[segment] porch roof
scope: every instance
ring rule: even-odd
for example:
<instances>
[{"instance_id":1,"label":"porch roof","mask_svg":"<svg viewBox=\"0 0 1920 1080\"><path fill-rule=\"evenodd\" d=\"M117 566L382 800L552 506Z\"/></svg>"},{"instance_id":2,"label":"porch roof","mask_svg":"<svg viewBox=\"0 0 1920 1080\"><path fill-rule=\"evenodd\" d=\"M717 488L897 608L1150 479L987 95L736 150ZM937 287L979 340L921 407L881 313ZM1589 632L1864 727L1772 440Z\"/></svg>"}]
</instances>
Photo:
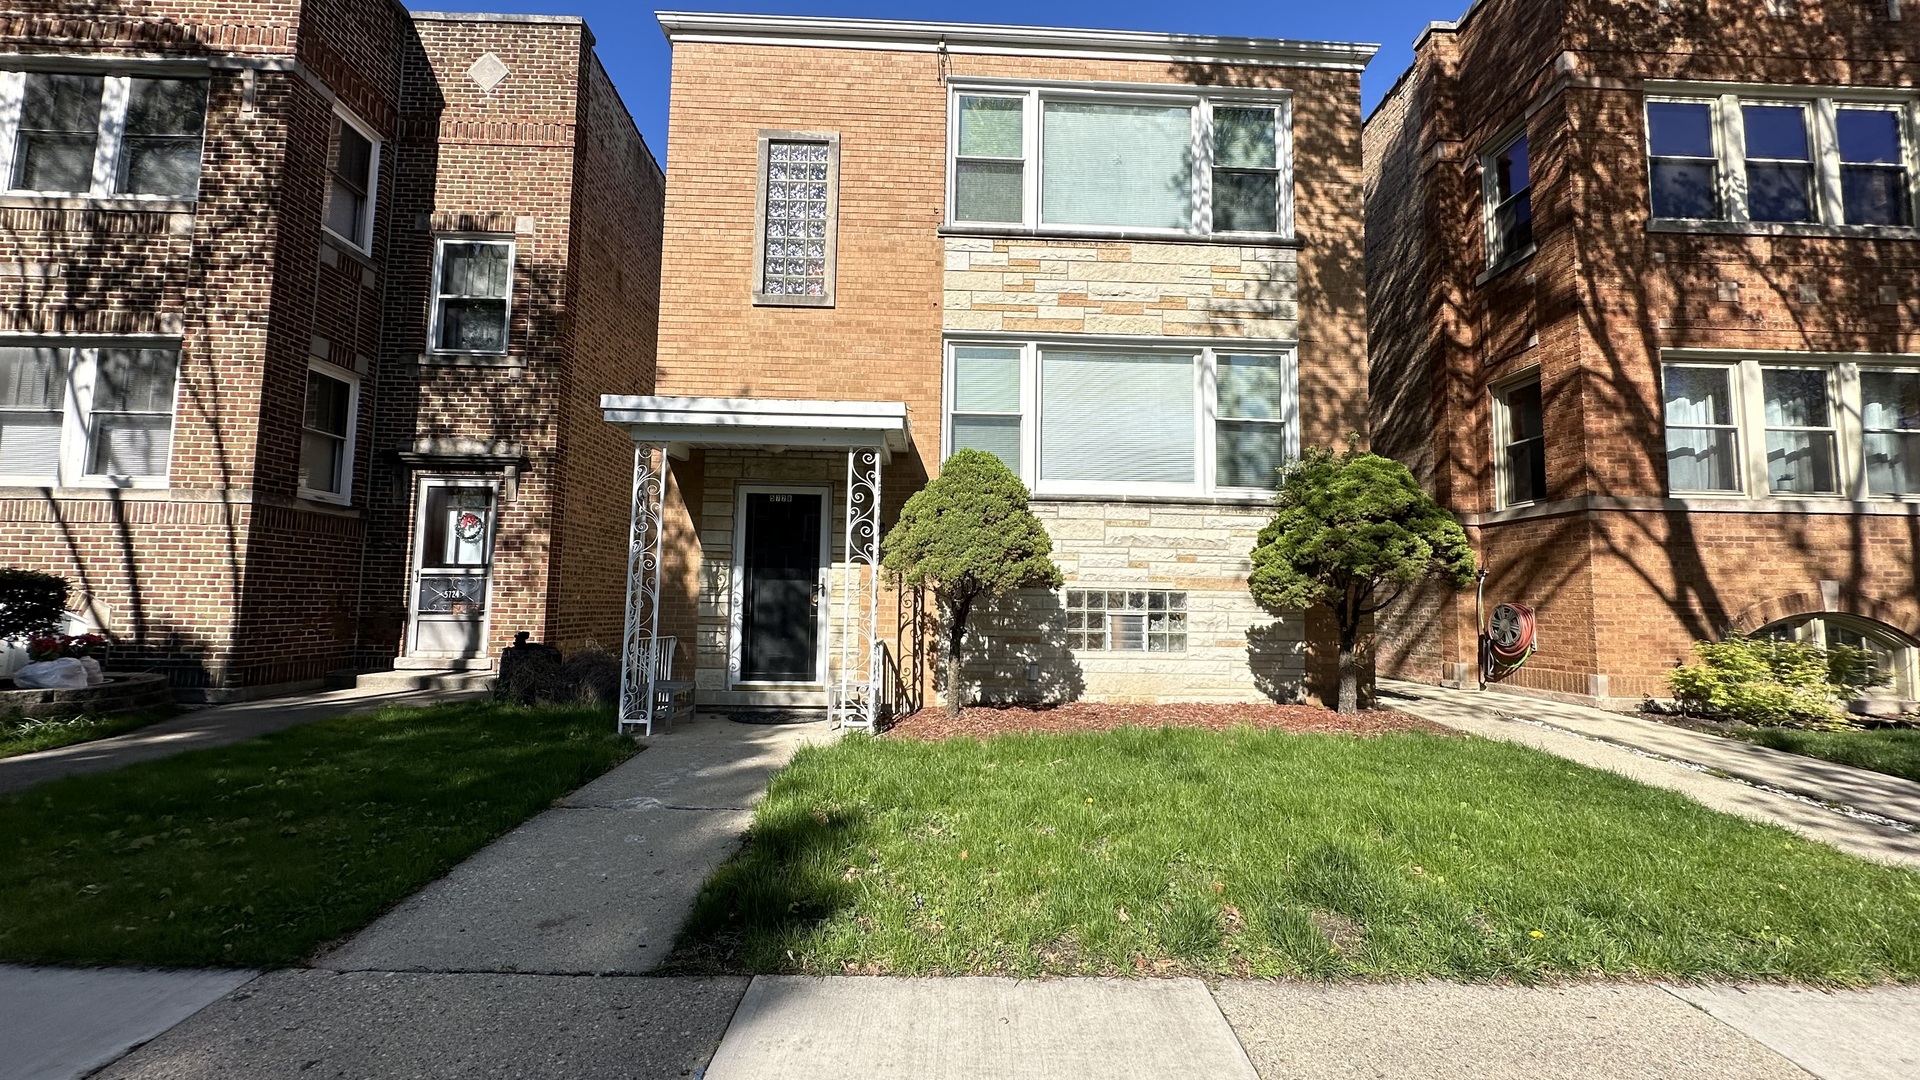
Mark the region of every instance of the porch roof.
<instances>
[{"instance_id":1,"label":"porch roof","mask_svg":"<svg viewBox=\"0 0 1920 1080\"><path fill-rule=\"evenodd\" d=\"M601 405L606 422L626 427L634 442L668 444L670 450L692 448L810 448L833 449L874 448L886 454L905 451L912 444L910 412L904 402L602 395Z\"/></svg>"}]
</instances>

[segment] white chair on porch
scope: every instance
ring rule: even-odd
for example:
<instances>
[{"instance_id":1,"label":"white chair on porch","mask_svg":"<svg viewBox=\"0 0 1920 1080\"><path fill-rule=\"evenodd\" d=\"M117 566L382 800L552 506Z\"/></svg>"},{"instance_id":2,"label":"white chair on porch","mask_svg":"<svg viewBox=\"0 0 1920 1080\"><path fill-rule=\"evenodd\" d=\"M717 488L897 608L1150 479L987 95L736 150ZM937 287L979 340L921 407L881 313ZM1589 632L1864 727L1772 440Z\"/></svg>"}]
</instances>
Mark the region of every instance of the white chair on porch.
<instances>
[{"instance_id":1,"label":"white chair on porch","mask_svg":"<svg viewBox=\"0 0 1920 1080\"><path fill-rule=\"evenodd\" d=\"M695 693L693 680L673 678L674 659L677 648L677 637L664 635L654 640L653 679L655 701L654 712L655 721L670 724L683 715L691 719L695 708Z\"/></svg>"}]
</instances>

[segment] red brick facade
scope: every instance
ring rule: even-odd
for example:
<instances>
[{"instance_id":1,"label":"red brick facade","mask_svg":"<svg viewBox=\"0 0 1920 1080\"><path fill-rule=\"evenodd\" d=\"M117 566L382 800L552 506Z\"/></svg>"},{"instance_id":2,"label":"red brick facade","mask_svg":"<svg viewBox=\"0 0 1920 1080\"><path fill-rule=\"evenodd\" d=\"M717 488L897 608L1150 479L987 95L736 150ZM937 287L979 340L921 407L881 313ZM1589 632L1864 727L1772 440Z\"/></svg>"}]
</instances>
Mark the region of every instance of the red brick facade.
<instances>
[{"instance_id":1,"label":"red brick facade","mask_svg":"<svg viewBox=\"0 0 1920 1080\"><path fill-rule=\"evenodd\" d=\"M1766 475L1748 476L1746 496L1675 495L1670 482L1662 364L1679 360L1813 366L1824 371L1911 369L1920 359L1920 235L1909 229L1655 221L1649 195L1648 95L1725 96L1727 101L1885 98L1911 116L1919 75L1920 25L1889 19L1890 5L1826 0L1732 6L1688 0L1630 9L1586 0L1485 0L1459 22L1423 33L1412 65L1365 125L1374 446L1405 461L1465 521L1487 572L1486 602L1517 601L1538 609L1541 649L1505 682L1519 689L1628 703L1665 692L1664 672L1688 658L1691 642L1821 611L1867 618L1907 645L1920 630L1916 501L1845 489L1833 495L1773 495ZM1429 592L1403 602L1382 627L1381 670L1427 680L1472 680L1476 648L1474 595ZM1497 499L1493 391L1537 371L1542 399L1546 492L1511 507ZM1533 254L1488 272L1482 159L1519 132L1530 144Z\"/></svg>"},{"instance_id":2,"label":"red brick facade","mask_svg":"<svg viewBox=\"0 0 1920 1080\"><path fill-rule=\"evenodd\" d=\"M69 575L117 644L116 663L167 670L177 686L216 696L317 679L338 668L383 665L404 649L416 472L494 478L502 492L488 654L521 629L563 645L617 637L625 497L591 480L625 473L631 451L592 411L601 391L642 392L651 386L662 178L574 18L413 17L389 0L221 3L179 1L82 5L44 3L0 19L0 50L46 57L36 68L205 78L208 89L198 198L180 200L2 195L0 325L14 344L36 334L78 348L107 339L177 343L180 356L170 458L164 482L125 486L70 484L0 489L0 544L5 561ZM493 233L516 242L509 366L472 367L422 363L435 232ZM303 498L299 484L308 371L317 359L359 380L349 502ZM370 232L364 253L323 229L336 108L350 113L380 144ZM441 454L454 440L513 445L521 460ZM508 73L485 91L467 70L490 52Z\"/></svg>"}]
</instances>

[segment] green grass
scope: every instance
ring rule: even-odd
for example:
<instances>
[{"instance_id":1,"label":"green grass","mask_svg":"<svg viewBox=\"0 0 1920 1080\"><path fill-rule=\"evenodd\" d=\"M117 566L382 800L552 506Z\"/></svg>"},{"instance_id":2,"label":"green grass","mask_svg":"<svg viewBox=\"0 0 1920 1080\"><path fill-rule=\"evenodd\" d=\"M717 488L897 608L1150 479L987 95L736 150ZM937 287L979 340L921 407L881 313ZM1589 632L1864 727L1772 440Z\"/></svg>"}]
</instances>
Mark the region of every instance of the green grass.
<instances>
[{"instance_id":1,"label":"green grass","mask_svg":"<svg viewBox=\"0 0 1920 1080\"><path fill-rule=\"evenodd\" d=\"M1778 978L1844 985L1920 978L1920 874L1877 866L1773 828L1708 811L1681 796L1504 743L1413 734L1375 738L1135 729L1105 734L924 742L862 738L800 752L757 811L747 847L707 883L671 964L675 971L1066 974L1131 972L1314 977L1430 977L1531 980L1559 975Z\"/></svg>"},{"instance_id":2,"label":"green grass","mask_svg":"<svg viewBox=\"0 0 1920 1080\"><path fill-rule=\"evenodd\" d=\"M498 835L633 753L632 740L614 735L610 712L577 708L536 709L470 701L422 709L396 709L317 722L245 742L39 786L0 800L0 960L51 963L264 966L293 964L324 943L358 928Z\"/></svg>"},{"instance_id":3,"label":"green grass","mask_svg":"<svg viewBox=\"0 0 1920 1080\"><path fill-rule=\"evenodd\" d=\"M75 717L40 719L0 718L0 759L104 738L134 730L176 715L178 710L171 708L158 708L100 716L83 715Z\"/></svg>"},{"instance_id":4,"label":"green grass","mask_svg":"<svg viewBox=\"0 0 1920 1080\"><path fill-rule=\"evenodd\" d=\"M1920 782L1920 729L1882 729L1830 732L1780 728L1755 728L1730 732L1734 737L1767 747L1884 773Z\"/></svg>"}]
</instances>

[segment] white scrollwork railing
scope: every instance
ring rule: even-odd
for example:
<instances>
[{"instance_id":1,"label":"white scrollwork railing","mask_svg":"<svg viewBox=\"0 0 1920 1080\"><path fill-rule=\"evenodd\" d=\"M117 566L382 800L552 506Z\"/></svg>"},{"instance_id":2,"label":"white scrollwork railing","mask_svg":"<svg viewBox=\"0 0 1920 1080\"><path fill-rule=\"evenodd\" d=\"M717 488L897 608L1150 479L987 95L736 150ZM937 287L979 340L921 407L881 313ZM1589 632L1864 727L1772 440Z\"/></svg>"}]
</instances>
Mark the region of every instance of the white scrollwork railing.
<instances>
[{"instance_id":1,"label":"white scrollwork railing","mask_svg":"<svg viewBox=\"0 0 1920 1080\"><path fill-rule=\"evenodd\" d=\"M638 726L651 736L655 709L656 643L658 638L660 577L662 554L666 457L664 447L636 443L634 457L625 622L622 647L622 672L618 730Z\"/></svg>"},{"instance_id":2,"label":"white scrollwork railing","mask_svg":"<svg viewBox=\"0 0 1920 1080\"><path fill-rule=\"evenodd\" d=\"M874 646L878 641L881 479L882 461L879 450L859 447L848 452L847 492L845 530L845 577L841 597L838 642L838 686L833 698L834 720L841 725L874 729L877 724L876 668Z\"/></svg>"}]
</instances>

